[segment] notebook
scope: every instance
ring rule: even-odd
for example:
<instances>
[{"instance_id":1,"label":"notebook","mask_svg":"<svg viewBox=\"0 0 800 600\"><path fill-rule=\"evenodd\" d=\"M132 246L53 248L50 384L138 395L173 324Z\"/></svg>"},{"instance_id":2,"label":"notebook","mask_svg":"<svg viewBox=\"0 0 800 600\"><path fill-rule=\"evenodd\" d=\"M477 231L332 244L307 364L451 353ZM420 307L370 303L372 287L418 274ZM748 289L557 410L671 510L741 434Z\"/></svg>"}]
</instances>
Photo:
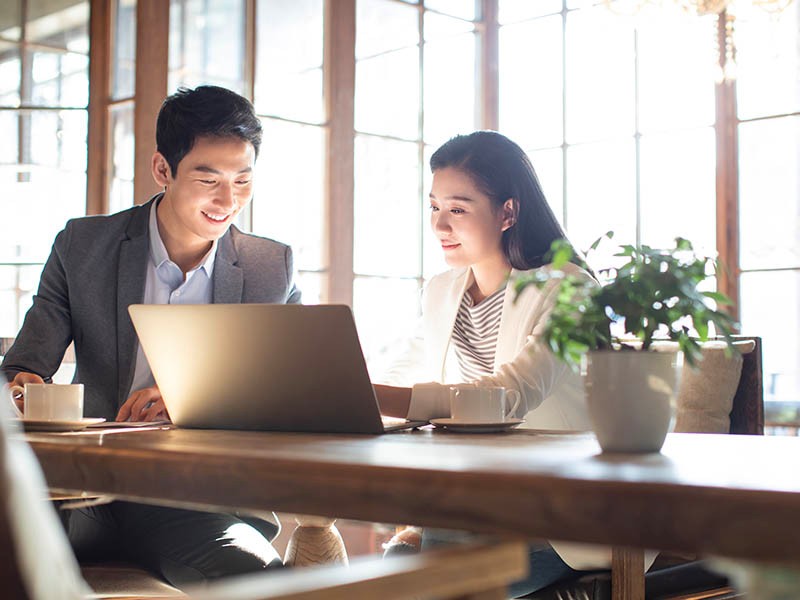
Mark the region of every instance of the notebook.
<instances>
[{"instance_id":1,"label":"notebook","mask_svg":"<svg viewBox=\"0 0 800 600\"><path fill-rule=\"evenodd\" d=\"M383 423L358 338L352 311L345 305L209 304L205 305L130 305L129 313L172 421L177 427L310 432L352 433L374 434L417 426L425 423L392 419L389 426Z\"/></svg>"}]
</instances>

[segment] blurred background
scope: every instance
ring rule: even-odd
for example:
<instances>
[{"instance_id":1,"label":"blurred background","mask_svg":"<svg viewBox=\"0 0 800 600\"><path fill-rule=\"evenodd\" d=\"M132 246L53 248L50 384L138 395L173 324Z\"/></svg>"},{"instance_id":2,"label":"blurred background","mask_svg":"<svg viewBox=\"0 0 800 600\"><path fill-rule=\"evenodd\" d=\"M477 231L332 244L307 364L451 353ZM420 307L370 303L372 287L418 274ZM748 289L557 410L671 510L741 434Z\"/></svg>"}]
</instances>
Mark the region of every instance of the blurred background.
<instances>
[{"instance_id":1,"label":"blurred background","mask_svg":"<svg viewBox=\"0 0 800 600\"><path fill-rule=\"evenodd\" d=\"M230 88L252 99L265 128L253 204L241 215L239 227L292 244L304 302L341 302L353 306L370 369L380 371L396 342L413 329L424 279L445 268L438 245L428 231L429 156L448 137L482 128L498 129L527 150L554 210L579 249L611 229L619 242L664 245L680 234L705 252L718 253L727 270L715 285L732 298L742 333L764 337L764 386L770 414L792 419L800 397L800 20L798 1L743 0L733 3L690 0L106 0L2 0L0 16L0 337L16 336L54 237L69 217L114 212L146 201L156 190L149 174L156 113L164 97L179 87L210 83Z\"/></svg>"}]
</instances>

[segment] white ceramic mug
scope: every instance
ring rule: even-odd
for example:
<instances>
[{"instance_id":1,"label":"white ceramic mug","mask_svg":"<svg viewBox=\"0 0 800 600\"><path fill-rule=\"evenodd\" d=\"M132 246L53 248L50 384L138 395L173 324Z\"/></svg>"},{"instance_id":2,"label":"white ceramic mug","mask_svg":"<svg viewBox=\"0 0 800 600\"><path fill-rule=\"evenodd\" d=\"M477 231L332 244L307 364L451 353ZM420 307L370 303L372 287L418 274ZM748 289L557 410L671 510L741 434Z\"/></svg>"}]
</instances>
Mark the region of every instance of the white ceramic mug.
<instances>
[{"instance_id":1,"label":"white ceramic mug","mask_svg":"<svg viewBox=\"0 0 800 600\"><path fill-rule=\"evenodd\" d=\"M520 403L520 393L516 390L499 387L485 387L468 384L450 386L450 401L451 419L467 423L499 423L512 419Z\"/></svg>"},{"instance_id":2,"label":"white ceramic mug","mask_svg":"<svg viewBox=\"0 0 800 600\"><path fill-rule=\"evenodd\" d=\"M27 383L23 386L13 385L8 388L9 397L17 417L32 420L54 420L77 421L83 418L84 384L49 384ZM24 398L24 415L17 407L13 399L21 393Z\"/></svg>"}]
</instances>

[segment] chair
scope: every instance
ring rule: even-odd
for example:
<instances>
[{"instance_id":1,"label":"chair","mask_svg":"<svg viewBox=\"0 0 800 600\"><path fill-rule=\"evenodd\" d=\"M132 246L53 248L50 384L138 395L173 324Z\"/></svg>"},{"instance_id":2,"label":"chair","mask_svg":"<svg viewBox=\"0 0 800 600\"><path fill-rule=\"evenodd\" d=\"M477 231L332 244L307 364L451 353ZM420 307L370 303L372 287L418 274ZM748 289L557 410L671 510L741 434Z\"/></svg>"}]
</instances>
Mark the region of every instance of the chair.
<instances>
[{"instance_id":1,"label":"chair","mask_svg":"<svg viewBox=\"0 0 800 600\"><path fill-rule=\"evenodd\" d=\"M527 554L524 544L516 542L483 542L467 546L386 561L375 559L354 561L349 568L337 566L311 567L234 578L181 592L155 587L140 593L113 593L111 597L141 598L188 597L206 600L333 600L349 598L381 598L391 600L419 596L471 600L499 600L504 598L507 584L525 575L527 568ZM52 506L43 499L46 485L33 453L21 437L8 436L14 426L6 415L10 411L4 407L0 409L0 547L4 548L4 560L0 560L0 586L3 598L35 600L55 598L66 599L95 597L82 577Z\"/></svg>"},{"instance_id":2,"label":"chair","mask_svg":"<svg viewBox=\"0 0 800 600\"><path fill-rule=\"evenodd\" d=\"M706 569L702 560L687 560L683 557L667 553L660 556L651 571L643 573L643 551L614 548L612 554L612 571L586 575L575 580L556 584L525 597L538 600L560 600L568 598L578 600L602 600L622 597L622 591L640 591L644 586L644 597L649 600L679 600L704 599L724 600L744 597L730 586L727 577ZM762 343L760 337L744 336L733 336L736 342L753 342L753 351L743 354L741 372L732 401L729 434L764 435L763 373L762 366Z\"/></svg>"}]
</instances>

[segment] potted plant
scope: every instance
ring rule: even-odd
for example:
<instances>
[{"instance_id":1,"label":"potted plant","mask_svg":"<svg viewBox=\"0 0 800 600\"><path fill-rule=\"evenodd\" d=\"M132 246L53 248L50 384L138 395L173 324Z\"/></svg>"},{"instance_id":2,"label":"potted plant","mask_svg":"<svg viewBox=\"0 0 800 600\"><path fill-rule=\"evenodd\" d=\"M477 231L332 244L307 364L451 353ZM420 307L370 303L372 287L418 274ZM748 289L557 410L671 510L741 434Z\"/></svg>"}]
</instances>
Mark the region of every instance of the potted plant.
<instances>
[{"instance_id":1,"label":"potted plant","mask_svg":"<svg viewBox=\"0 0 800 600\"><path fill-rule=\"evenodd\" d=\"M730 315L712 306L730 304L729 298L718 292L700 290L698 286L717 270L717 260L697 254L689 240L677 238L674 248L660 249L622 245L616 255L621 265L599 270L600 285L595 281L565 273L562 269L567 262L578 262L586 269L586 264L574 255L572 247L564 240L554 241L551 251L551 268L539 270L518 280L515 285L518 294L528 285L545 286L556 278L555 302L542 339L555 355L576 370L584 363L584 381L589 412L599 444L605 452L658 452L668 431L677 394L680 353L691 367L701 360L700 342L708 340L710 327L732 347L733 320ZM681 352L654 352L659 340L673 340ZM602 241L613 237L613 232L609 232L590 247L590 257Z\"/></svg>"}]
</instances>

